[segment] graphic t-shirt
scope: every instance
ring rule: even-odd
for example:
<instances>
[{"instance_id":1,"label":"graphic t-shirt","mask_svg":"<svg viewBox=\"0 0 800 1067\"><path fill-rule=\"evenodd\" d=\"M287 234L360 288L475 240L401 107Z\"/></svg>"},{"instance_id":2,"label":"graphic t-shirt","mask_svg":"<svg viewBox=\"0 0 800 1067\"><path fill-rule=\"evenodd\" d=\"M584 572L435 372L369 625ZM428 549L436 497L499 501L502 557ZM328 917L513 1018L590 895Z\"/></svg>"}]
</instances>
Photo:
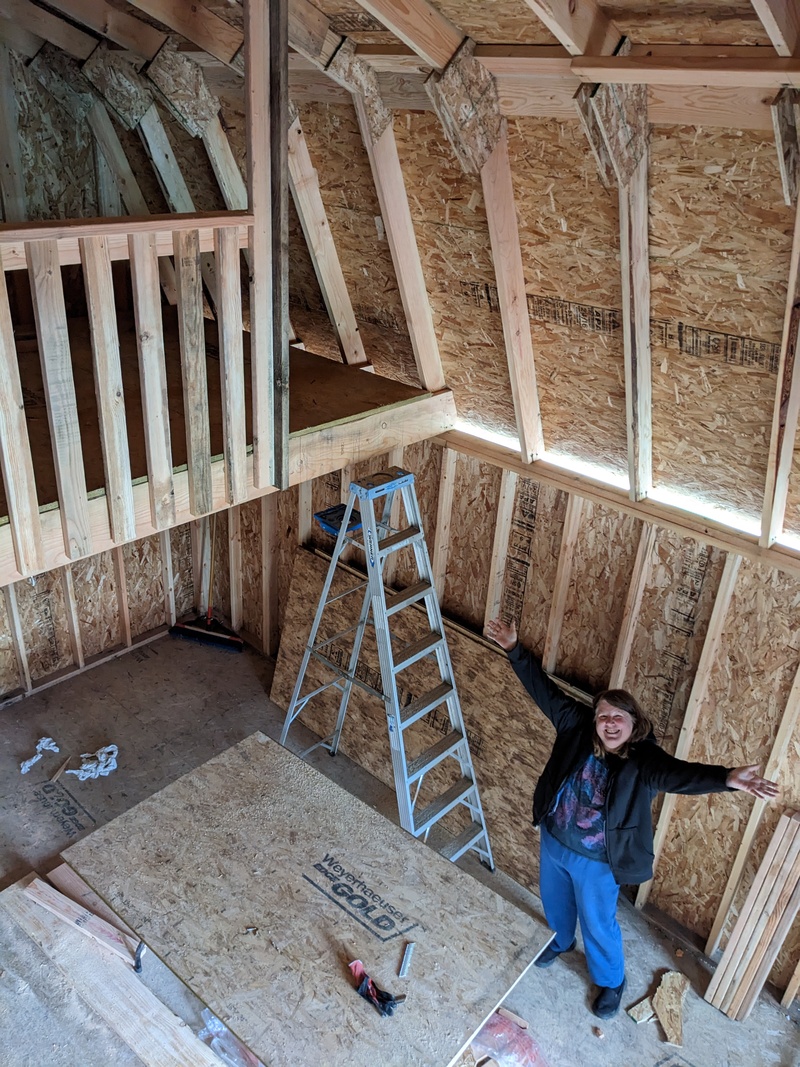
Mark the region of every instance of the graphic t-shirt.
<instances>
[{"instance_id":1,"label":"graphic t-shirt","mask_svg":"<svg viewBox=\"0 0 800 1067\"><path fill-rule=\"evenodd\" d=\"M564 782L546 819L546 826L549 833L567 848L584 856L608 863L605 842L605 819L604 808L608 784L609 770L607 763L591 754L583 765L577 768Z\"/></svg>"}]
</instances>

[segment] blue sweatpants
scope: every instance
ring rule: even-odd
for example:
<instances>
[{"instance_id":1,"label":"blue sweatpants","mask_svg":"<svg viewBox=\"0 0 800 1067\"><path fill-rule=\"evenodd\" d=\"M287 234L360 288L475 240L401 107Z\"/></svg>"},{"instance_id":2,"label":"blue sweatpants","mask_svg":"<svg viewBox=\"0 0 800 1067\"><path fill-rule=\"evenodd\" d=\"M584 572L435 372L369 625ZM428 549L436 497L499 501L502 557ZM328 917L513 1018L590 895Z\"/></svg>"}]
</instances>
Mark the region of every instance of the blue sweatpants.
<instances>
[{"instance_id":1,"label":"blue sweatpants","mask_svg":"<svg viewBox=\"0 0 800 1067\"><path fill-rule=\"evenodd\" d=\"M565 847L542 827L540 857L540 893L548 925L556 934L551 946L558 951L567 950L575 938L577 919L580 922L589 974L596 985L607 987L618 987L624 979L624 959L621 933L616 916L619 888L607 863L585 857Z\"/></svg>"}]
</instances>

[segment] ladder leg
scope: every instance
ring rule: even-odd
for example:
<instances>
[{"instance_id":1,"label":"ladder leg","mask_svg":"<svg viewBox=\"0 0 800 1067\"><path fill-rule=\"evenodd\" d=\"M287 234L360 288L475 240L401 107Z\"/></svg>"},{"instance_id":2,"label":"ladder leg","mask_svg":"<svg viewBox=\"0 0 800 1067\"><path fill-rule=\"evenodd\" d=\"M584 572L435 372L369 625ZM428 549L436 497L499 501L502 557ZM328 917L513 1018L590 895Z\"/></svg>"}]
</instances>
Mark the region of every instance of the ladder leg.
<instances>
[{"instance_id":1,"label":"ladder leg","mask_svg":"<svg viewBox=\"0 0 800 1067\"><path fill-rule=\"evenodd\" d=\"M367 587L363 600L348 667L348 673L344 683L335 728L330 740L330 755L337 755L342 730L350 697L364 634L368 619L370 607L370 596L369 587Z\"/></svg>"}]
</instances>

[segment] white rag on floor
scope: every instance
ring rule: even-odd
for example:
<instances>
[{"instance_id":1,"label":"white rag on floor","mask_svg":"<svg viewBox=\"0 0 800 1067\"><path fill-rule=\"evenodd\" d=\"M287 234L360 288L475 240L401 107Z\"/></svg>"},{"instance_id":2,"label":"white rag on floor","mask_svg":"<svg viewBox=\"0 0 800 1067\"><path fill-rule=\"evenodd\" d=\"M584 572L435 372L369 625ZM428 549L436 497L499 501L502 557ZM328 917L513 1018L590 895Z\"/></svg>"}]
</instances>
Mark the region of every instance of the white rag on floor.
<instances>
[{"instance_id":1,"label":"white rag on floor","mask_svg":"<svg viewBox=\"0 0 800 1067\"><path fill-rule=\"evenodd\" d=\"M21 763L21 774L26 774L37 761L40 760L44 751L51 751L57 753L61 751L52 738L48 737L42 737L37 744L36 754L29 759Z\"/></svg>"},{"instance_id":2,"label":"white rag on floor","mask_svg":"<svg viewBox=\"0 0 800 1067\"><path fill-rule=\"evenodd\" d=\"M117 767L118 746L110 745L99 749L96 753L81 754L82 764L79 770L68 770L64 773L77 776L79 780L93 779L107 775Z\"/></svg>"}]
</instances>

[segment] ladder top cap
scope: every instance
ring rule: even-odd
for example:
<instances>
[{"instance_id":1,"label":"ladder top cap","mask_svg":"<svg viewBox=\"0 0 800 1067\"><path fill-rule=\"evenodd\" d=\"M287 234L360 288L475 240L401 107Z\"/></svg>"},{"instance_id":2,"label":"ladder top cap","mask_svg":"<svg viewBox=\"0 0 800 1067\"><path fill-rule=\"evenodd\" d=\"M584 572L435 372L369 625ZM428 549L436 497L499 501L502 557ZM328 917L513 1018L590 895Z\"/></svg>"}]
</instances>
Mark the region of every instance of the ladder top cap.
<instances>
[{"instance_id":1,"label":"ladder top cap","mask_svg":"<svg viewBox=\"0 0 800 1067\"><path fill-rule=\"evenodd\" d=\"M371 500L407 486L414 485L414 474L398 467L391 467L386 470L373 473L357 481L351 482L350 491L362 500Z\"/></svg>"}]
</instances>

